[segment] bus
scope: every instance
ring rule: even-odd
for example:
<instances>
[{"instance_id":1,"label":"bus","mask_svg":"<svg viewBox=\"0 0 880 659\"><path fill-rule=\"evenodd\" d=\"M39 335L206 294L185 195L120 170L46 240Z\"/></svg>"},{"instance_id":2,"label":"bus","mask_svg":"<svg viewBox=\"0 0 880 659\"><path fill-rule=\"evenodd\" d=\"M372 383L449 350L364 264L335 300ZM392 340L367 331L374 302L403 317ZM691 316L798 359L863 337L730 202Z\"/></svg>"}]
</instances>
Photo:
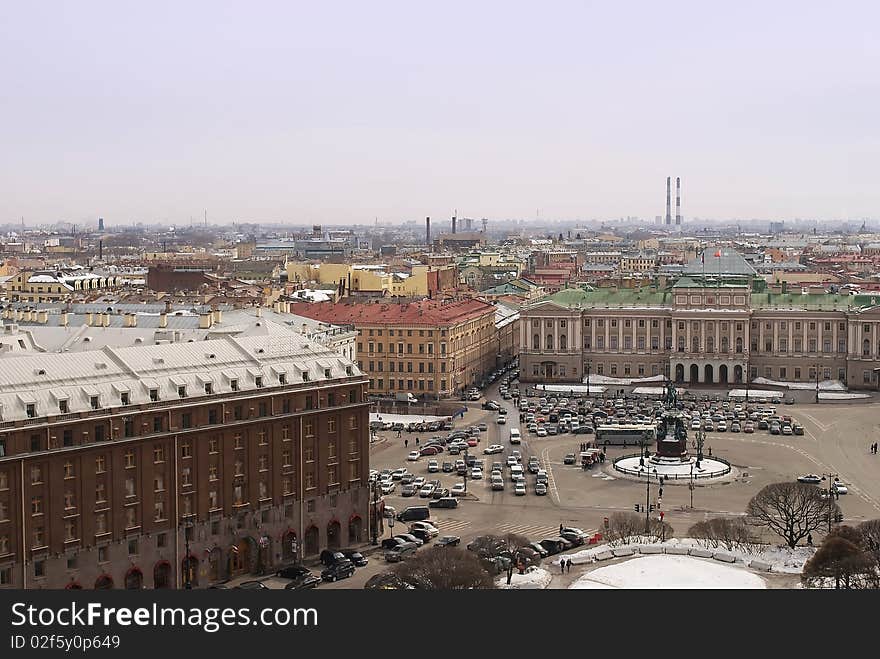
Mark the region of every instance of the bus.
<instances>
[{"instance_id":1,"label":"bus","mask_svg":"<svg viewBox=\"0 0 880 659\"><path fill-rule=\"evenodd\" d=\"M656 438L656 426L651 424L621 424L619 425L599 425L595 430L596 446L600 447L606 445L638 446L644 444L652 444Z\"/></svg>"}]
</instances>

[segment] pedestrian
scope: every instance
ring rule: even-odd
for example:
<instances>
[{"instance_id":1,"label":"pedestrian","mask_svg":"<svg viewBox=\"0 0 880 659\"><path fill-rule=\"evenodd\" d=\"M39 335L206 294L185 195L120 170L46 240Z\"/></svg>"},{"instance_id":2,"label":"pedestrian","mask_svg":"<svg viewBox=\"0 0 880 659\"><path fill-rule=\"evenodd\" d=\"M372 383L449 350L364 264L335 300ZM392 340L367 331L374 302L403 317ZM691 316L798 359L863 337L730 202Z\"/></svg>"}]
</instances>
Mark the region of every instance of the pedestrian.
<instances>
[{"instance_id":1,"label":"pedestrian","mask_svg":"<svg viewBox=\"0 0 880 659\"><path fill-rule=\"evenodd\" d=\"M572 562L573 561L569 558L567 561L567 572L570 573Z\"/></svg>"},{"instance_id":2,"label":"pedestrian","mask_svg":"<svg viewBox=\"0 0 880 659\"><path fill-rule=\"evenodd\" d=\"M564 528L563 524L560 524L559 529L560 536L563 531L563 527Z\"/></svg>"},{"instance_id":3,"label":"pedestrian","mask_svg":"<svg viewBox=\"0 0 880 659\"><path fill-rule=\"evenodd\" d=\"M408 440L406 437L404 440L405 448L408 447Z\"/></svg>"},{"instance_id":4,"label":"pedestrian","mask_svg":"<svg viewBox=\"0 0 880 659\"><path fill-rule=\"evenodd\" d=\"M420 442L419 443L419 439L420 438L416 437L415 442L416 446L418 446Z\"/></svg>"},{"instance_id":5,"label":"pedestrian","mask_svg":"<svg viewBox=\"0 0 880 659\"><path fill-rule=\"evenodd\" d=\"M812 546L813 543L811 534L808 534L807 539L807 544L808 546Z\"/></svg>"},{"instance_id":6,"label":"pedestrian","mask_svg":"<svg viewBox=\"0 0 880 659\"><path fill-rule=\"evenodd\" d=\"M565 572L565 559L561 559L560 561L561 573L564 574Z\"/></svg>"}]
</instances>

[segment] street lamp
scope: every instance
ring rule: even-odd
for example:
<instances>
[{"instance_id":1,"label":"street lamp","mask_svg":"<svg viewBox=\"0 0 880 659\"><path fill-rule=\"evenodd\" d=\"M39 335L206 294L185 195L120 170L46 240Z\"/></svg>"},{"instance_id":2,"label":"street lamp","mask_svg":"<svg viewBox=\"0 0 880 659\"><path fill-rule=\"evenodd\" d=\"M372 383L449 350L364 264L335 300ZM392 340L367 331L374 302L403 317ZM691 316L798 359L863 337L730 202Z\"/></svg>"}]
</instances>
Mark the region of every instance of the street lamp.
<instances>
[{"instance_id":1,"label":"street lamp","mask_svg":"<svg viewBox=\"0 0 880 659\"><path fill-rule=\"evenodd\" d=\"M822 474L822 479L823 481L827 479L828 483L827 495L828 507L827 525L828 533L830 534L832 530L832 513L835 497L840 498L833 486L833 484L838 480L838 474L834 473Z\"/></svg>"},{"instance_id":2,"label":"street lamp","mask_svg":"<svg viewBox=\"0 0 880 659\"><path fill-rule=\"evenodd\" d=\"M467 482L468 466L467 461L468 455L467 448L465 448L463 454L464 455L465 469L463 477L464 493L467 494Z\"/></svg>"},{"instance_id":3,"label":"street lamp","mask_svg":"<svg viewBox=\"0 0 880 659\"><path fill-rule=\"evenodd\" d=\"M586 378L587 391L586 393L588 399L590 395L590 380L591 366L591 362L589 359L586 364Z\"/></svg>"},{"instance_id":4,"label":"street lamp","mask_svg":"<svg viewBox=\"0 0 880 659\"><path fill-rule=\"evenodd\" d=\"M816 376L815 399L816 404L820 403L819 402L819 364L817 363L815 367Z\"/></svg>"},{"instance_id":5,"label":"street lamp","mask_svg":"<svg viewBox=\"0 0 880 659\"><path fill-rule=\"evenodd\" d=\"M691 462L690 469L690 480L689 484L690 496L690 508L693 509L693 494L694 490L693 473L694 464Z\"/></svg>"},{"instance_id":6,"label":"street lamp","mask_svg":"<svg viewBox=\"0 0 880 659\"><path fill-rule=\"evenodd\" d=\"M645 468L646 480L646 496L645 513L646 517L645 528L645 534L649 534L650 522L650 486L651 474L657 475L657 470L655 466L652 470L649 468ZM641 473L641 466L640 471Z\"/></svg>"},{"instance_id":7,"label":"street lamp","mask_svg":"<svg viewBox=\"0 0 880 659\"><path fill-rule=\"evenodd\" d=\"M378 545L378 524L379 520L378 505L378 477L372 481L373 502L371 519L372 523L371 544L375 546Z\"/></svg>"}]
</instances>

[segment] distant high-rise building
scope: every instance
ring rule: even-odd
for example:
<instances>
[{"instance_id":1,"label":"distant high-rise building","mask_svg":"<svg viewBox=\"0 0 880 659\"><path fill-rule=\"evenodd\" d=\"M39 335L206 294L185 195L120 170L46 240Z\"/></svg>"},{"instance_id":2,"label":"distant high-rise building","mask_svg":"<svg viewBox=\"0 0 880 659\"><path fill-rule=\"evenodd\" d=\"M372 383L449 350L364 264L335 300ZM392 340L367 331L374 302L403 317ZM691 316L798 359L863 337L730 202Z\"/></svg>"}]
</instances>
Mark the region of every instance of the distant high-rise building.
<instances>
[{"instance_id":1,"label":"distant high-rise building","mask_svg":"<svg viewBox=\"0 0 880 659\"><path fill-rule=\"evenodd\" d=\"M103 218L99 218L98 221L98 231L104 231L104 220Z\"/></svg>"}]
</instances>

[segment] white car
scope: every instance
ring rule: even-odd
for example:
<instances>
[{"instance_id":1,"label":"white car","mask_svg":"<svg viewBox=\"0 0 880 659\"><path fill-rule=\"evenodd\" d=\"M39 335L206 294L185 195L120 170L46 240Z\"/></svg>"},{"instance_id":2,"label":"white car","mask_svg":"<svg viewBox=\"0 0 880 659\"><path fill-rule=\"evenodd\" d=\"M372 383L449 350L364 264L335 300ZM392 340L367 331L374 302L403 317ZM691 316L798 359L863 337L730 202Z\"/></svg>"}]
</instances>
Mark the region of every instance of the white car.
<instances>
[{"instance_id":1,"label":"white car","mask_svg":"<svg viewBox=\"0 0 880 659\"><path fill-rule=\"evenodd\" d=\"M546 437L547 435L547 431L543 426L539 426L536 431L536 435L539 437Z\"/></svg>"},{"instance_id":2,"label":"white car","mask_svg":"<svg viewBox=\"0 0 880 659\"><path fill-rule=\"evenodd\" d=\"M421 454L417 451L410 451L407 457L408 462L409 461L418 461Z\"/></svg>"},{"instance_id":3,"label":"white car","mask_svg":"<svg viewBox=\"0 0 880 659\"><path fill-rule=\"evenodd\" d=\"M471 479L476 480L481 480L483 477L482 470L481 470L477 468L473 468L471 471L471 476L470 474Z\"/></svg>"},{"instance_id":4,"label":"white car","mask_svg":"<svg viewBox=\"0 0 880 659\"><path fill-rule=\"evenodd\" d=\"M426 533L431 537L437 537L439 534L439 529L429 522L425 521L417 521L411 523L409 527L410 533L415 530L420 530Z\"/></svg>"},{"instance_id":5,"label":"white car","mask_svg":"<svg viewBox=\"0 0 880 659\"><path fill-rule=\"evenodd\" d=\"M403 478L409 471L405 468L399 468L394 470L388 474L384 474L380 476L380 480L383 480L387 476L394 480L399 480Z\"/></svg>"},{"instance_id":6,"label":"white car","mask_svg":"<svg viewBox=\"0 0 880 659\"><path fill-rule=\"evenodd\" d=\"M452 496L463 496L466 492L465 485L462 483L457 483L452 487L450 492Z\"/></svg>"},{"instance_id":7,"label":"white car","mask_svg":"<svg viewBox=\"0 0 880 659\"><path fill-rule=\"evenodd\" d=\"M423 498L431 497L434 493L436 489L434 485L430 483L425 483L427 484L423 485L419 492L419 496Z\"/></svg>"},{"instance_id":8,"label":"white car","mask_svg":"<svg viewBox=\"0 0 880 659\"><path fill-rule=\"evenodd\" d=\"M507 457L506 463L508 467L518 464L518 461L516 457L512 455L511 455Z\"/></svg>"},{"instance_id":9,"label":"white car","mask_svg":"<svg viewBox=\"0 0 880 659\"><path fill-rule=\"evenodd\" d=\"M506 417L504 416L498 416L496 420L496 424L506 424Z\"/></svg>"},{"instance_id":10,"label":"white car","mask_svg":"<svg viewBox=\"0 0 880 659\"><path fill-rule=\"evenodd\" d=\"M717 425L717 429L719 432L723 432L727 431L727 425L726 420L720 420Z\"/></svg>"},{"instance_id":11,"label":"white car","mask_svg":"<svg viewBox=\"0 0 880 659\"><path fill-rule=\"evenodd\" d=\"M515 484L514 491L515 495L522 496L526 495L526 486L524 482L520 481Z\"/></svg>"},{"instance_id":12,"label":"white car","mask_svg":"<svg viewBox=\"0 0 880 659\"><path fill-rule=\"evenodd\" d=\"M396 483L392 481L386 481L381 483L381 490L383 494L390 494L394 491L396 487Z\"/></svg>"},{"instance_id":13,"label":"white car","mask_svg":"<svg viewBox=\"0 0 880 659\"><path fill-rule=\"evenodd\" d=\"M425 477L419 477L415 478L412 484L415 488L421 489L424 485L426 481Z\"/></svg>"},{"instance_id":14,"label":"white car","mask_svg":"<svg viewBox=\"0 0 880 659\"><path fill-rule=\"evenodd\" d=\"M700 430L701 428L701 422L699 418L694 418L691 422L691 426L690 426L692 430Z\"/></svg>"},{"instance_id":15,"label":"white car","mask_svg":"<svg viewBox=\"0 0 880 659\"><path fill-rule=\"evenodd\" d=\"M835 481L833 485L833 490L838 494L847 494L848 490L847 486L843 483L839 481Z\"/></svg>"},{"instance_id":16,"label":"white car","mask_svg":"<svg viewBox=\"0 0 880 659\"><path fill-rule=\"evenodd\" d=\"M494 444L485 448L483 452L485 454L495 454L504 452L504 447L501 445Z\"/></svg>"},{"instance_id":17,"label":"white car","mask_svg":"<svg viewBox=\"0 0 880 659\"><path fill-rule=\"evenodd\" d=\"M440 467L437 460L431 460L428 462L427 471L430 473L435 473L440 471Z\"/></svg>"}]
</instances>

